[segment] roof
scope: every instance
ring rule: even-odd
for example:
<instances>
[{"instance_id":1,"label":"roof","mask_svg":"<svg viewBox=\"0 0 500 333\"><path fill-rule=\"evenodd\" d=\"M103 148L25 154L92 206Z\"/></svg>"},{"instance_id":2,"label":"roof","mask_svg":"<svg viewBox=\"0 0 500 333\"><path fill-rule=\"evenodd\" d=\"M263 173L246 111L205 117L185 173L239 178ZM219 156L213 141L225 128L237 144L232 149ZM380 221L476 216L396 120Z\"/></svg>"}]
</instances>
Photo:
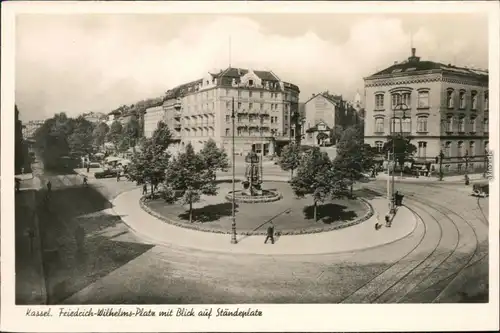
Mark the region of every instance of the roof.
<instances>
[{"instance_id":1,"label":"roof","mask_svg":"<svg viewBox=\"0 0 500 333\"><path fill-rule=\"evenodd\" d=\"M222 77L239 78L242 76L246 75L249 71L248 69L234 68L230 67L216 74L212 74L213 76L218 77ZM280 81L279 79L273 72L269 71L265 71L255 70L256 71L252 71L262 80L267 81L272 81L276 82Z\"/></svg>"},{"instance_id":2,"label":"roof","mask_svg":"<svg viewBox=\"0 0 500 333\"><path fill-rule=\"evenodd\" d=\"M402 62L393 64L394 65L388 67L369 76L367 79L380 76L393 75L402 75L415 72L430 71L434 70L444 72L465 75L473 76L479 79L488 79L488 71L484 70L462 67L431 61L421 61L419 57L415 56L415 49L412 49L412 55L406 60Z\"/></svg>"},{"instance_id":3,"label":"roof","mask_svg":"<svg viewBox=\"0 0 500 333\"><path fill-rule=\"evenodd\" d=\"M321 119L318 123L306 130L307 133L315 132L318 131L318 127L319 125L323 125L325 126L325 130L328 131L332 129L323 121Z\"/></svg>"},{"instance_id":4,"label":"roof","mask_svg":"<svg viewBox=\"0 0 500 333\"><path fill-rule=\"evenodd\" d=\"M333 104L336 105L341 102L342 102L342 95L333 95L331 94L327 91L321 93L315 94L304 103L304 105L313 99L319 96L321 96Z\"/></svg>"}]
</instances>

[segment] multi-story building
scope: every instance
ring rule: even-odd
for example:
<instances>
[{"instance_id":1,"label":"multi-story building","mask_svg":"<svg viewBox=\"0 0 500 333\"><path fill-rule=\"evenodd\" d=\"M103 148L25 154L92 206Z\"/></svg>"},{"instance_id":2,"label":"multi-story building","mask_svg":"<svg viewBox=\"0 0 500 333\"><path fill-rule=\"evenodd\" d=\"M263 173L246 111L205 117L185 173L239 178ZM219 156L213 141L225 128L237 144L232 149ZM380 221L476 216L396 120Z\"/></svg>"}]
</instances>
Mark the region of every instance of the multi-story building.
<instances>
[{"instance_id":1,"label":"multi-story building","mask_svg":"<svg viewBox=\"0 0 500 333\"><path fill-rule=\"evenodd\" d=\"M46 121L42 120L34 120L26 122L22 126L22 133L23 139L32 139L37 129L41 127L44 123Z\"/></svg>"},{"instance_id":2,"label":"multi-story building","mask_svg":"<svg viewBox=\"0 0 500 333\"><path fill-rule=\"evenodd\" d=\"M105 122L110 128L112 124L115 120L119 120L121 113L119 110L114 110L107 114L107 117Z\"/></svg>"},{"instance_id":3,"label":"multi-story building","mask_svg":"<svg viewBox=\"0 0 500 333\"><path fill-rule=\"evenodd\" d=\"M414 47L411 56L404 62L395 64L383 70L365 78L365 142L381 150L391 132L391 119L393 119L393 132L403 133L412 136L412 142L418 149L416 154L417 160L434 161L441 151L445 154L444 171L463 170L465 166L464 156L474 157L468 164L471 170L484 167L485 151L489 144L488 133L488 71L453 66L430 61L422 61L416 56Z\"/></svg>"},{"instance_id":4,"label":"multi-story building","mask_svg":"<svg viewBox=\"0 0 500 333\"><path fill-rule=\"evenodd\" d=\"M200 150L210 137L214 140L230 154L232 149L232 113L234 108L235 122L234 130L235 142L235 154L244 154L251 150L268 155L279 153L281 147L295 138L295 124L292 123L292 115L298 114L298 97L300 92L298 87L290 83L284 82L271 71L256 71L231 67L216 73L207 73L204 78L179 86L167 92L163 106L163 119L173 131L174 138L178 138L180 149L190 142L196 150Z\"/></svg>"}]
</instances>

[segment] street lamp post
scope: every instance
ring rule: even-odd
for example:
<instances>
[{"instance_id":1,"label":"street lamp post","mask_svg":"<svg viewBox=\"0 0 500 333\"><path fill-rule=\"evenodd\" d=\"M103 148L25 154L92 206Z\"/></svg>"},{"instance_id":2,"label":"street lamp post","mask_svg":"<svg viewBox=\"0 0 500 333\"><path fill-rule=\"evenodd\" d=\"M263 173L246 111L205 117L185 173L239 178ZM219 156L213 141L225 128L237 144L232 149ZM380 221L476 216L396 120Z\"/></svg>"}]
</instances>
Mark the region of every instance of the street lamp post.
<instances>
[{"instance_id":1,"label":"street lamp post","mask_svg":"<svg viewBox=\"0 0 500 333\"><path fill-rule=\"evenodd\" d=\"M234 132L235 128L235 119L234 100L234 96L232 99L232 116L231 114L232 122L232 232L231 241L232 245L237 243L236 232L235 205L235 136Z\"/></svg>"},{"instance_id":2,"label":"street lamp post","mask_svg":"<svg viewBox=\"0 0 500 333\"><path fill-rule=\"evenodd\" d=\"M389 197L389 189L388 192L390 209L390 213L394 213L395 209L395 200L394 196L395 190L394 192L395 186L395 168L397 160L396 156L395 147L396 132L395 129L396 111L402 111L402 116L403 117L399 118L400 122L400 130L399 137L401 140L404 138L403 133L403 120L406 119L406 112L410 108L404 103L399 102L393 109L393 116L392 118L390 132L392 140L392 158L393 164L392 177L387 177L392 179L391 192ZM389 163L389 159L390 155L388 152L388 165ZM389 180L388 183L389 186Z\"/></svg>"},{"instance_id":3,"label":"street lamp post","mask_svg":"<svg viewBox=\"0 0 500 333\"><path fill-rule=\"evenodd\" d=\"M439 161L439 180L442 181L443 179L443 172L442 167L444 156L444 154L442 150L441 149L438 157Z\"/></svg>"},{"instance_id":4,"label":"street lamp post","mask_svg":"<svg viewBox=\"0 0 500 333\"><path fill-rule=\"evenodd\" d=\"M469 185L468 170L470 158L468 150L466 150L464 158L465 162L465 185Z\"/></svg>"}]
</instances>

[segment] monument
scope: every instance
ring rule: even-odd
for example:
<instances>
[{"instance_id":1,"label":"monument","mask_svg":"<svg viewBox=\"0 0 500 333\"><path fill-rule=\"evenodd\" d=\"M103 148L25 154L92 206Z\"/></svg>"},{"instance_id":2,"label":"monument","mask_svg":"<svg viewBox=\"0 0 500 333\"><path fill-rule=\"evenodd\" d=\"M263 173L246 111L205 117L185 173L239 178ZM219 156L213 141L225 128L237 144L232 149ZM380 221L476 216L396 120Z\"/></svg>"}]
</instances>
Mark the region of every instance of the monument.
<instances>
[{"instance_id":1,"label":"monument","mask_svg":"<svg viewBox=\"0 0 500 333\"><path fill-rule=\"evenodd\" d=\"M262 189L262 178L263 170L259 155L252 151L245 157L246 168L245 169L245 179L241 182L243 189L235 191L235 202L246 203L257 203L272 202L280 200L282 197L281 193L275 190ZM230 201L232 200L232 191L226 195L226 199Z\"/></svg>"}]
</instances>

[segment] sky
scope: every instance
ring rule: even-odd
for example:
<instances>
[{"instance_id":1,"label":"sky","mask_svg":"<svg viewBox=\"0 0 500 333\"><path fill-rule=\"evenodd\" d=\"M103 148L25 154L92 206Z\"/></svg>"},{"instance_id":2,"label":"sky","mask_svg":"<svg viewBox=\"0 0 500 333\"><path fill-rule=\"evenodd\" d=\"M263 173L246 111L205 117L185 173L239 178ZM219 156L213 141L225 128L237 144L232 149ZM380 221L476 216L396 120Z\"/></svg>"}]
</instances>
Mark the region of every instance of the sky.
<instances>
[{"instance_id":1,"label":"sky","mask_svg":"<svg viewBox=\"0 0 500 333\"><path fill-rule=\"evenodd\" d=\"M353 99L356 92L363 93L363 78L409 57L412 43L421 59L486 69L488 65L488 18L480 14L409 14L395 15L341 14L327 13L322 14L254 14L248 15L164 14L20 14L16 21L16 101L23 121L47 118L58 112L65 112L70 116L92 111L107 113L123 104L131 104L143 99L162 96L166 91L180 84L201 78L209 71L218 71L229 66L262 70L271 70L283 80L298 85L301 91L300 99L303 103L314 93L325 91Z\"/></svg>"}]
</instances>

